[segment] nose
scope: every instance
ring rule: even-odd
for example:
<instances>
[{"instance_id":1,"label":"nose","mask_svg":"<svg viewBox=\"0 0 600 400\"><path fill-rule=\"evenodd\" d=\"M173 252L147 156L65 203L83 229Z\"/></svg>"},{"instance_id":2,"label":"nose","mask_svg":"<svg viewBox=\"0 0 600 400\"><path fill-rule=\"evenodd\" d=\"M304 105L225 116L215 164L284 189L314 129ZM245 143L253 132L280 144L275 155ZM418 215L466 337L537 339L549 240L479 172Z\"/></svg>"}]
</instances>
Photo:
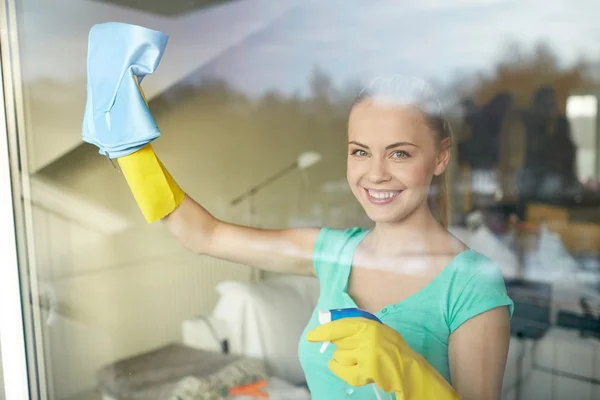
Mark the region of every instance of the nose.
<instances>
[{"instance_id":1,"label":"nose","mask_svg":"<svg viewBox=\"0 0 600 400\"><path fill-rule=\"evenodd\" d=\"M387 168L385 162L381 160L372 160L368 173L368 179L373 183L382 183L391 180L391 175Z\"/></svg>"}]
</instances>

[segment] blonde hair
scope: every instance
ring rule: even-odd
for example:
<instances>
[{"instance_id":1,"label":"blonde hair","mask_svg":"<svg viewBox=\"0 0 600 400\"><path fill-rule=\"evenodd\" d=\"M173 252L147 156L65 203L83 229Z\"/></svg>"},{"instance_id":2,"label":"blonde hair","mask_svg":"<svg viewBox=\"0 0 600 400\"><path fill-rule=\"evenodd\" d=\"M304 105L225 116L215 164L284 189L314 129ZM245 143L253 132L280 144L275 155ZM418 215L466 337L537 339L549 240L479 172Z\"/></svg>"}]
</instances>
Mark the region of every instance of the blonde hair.
<instances>
[{"instance_id":1,"label":"blonde hair","mask_svg":"<svg viewBox=\"0 0 600 400\"><path fill-rule=\"evenodd\" d=\"M376 78L358 94L351 107L368 99L375 100L379 103L412 107L419 110L431 130L436 133L437 143L440 147L444 140L449 140L451 146L452 134L451 129L444 115L442 105L432 86L422 79L400 75L392 75L392 76ZM448 228L449 208L448 204L449 198L449 192L446 171L440 175L433 178L432 186L438 190L433 193L430 206L437 218L444 227Z\"/></svg>"}]
</instances>

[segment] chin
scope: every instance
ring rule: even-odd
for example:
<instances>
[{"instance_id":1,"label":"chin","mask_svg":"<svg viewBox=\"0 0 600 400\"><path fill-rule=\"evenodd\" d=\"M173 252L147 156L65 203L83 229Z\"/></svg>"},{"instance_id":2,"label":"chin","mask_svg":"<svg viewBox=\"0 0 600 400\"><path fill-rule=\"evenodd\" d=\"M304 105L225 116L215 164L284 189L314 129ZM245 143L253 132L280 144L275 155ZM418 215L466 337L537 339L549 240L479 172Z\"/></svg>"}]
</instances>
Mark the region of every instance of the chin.
<instances>
[{"instance_id":1,"label":"chin","mask_svg":"<svg viewBox=\"0 0 600 400\"><path fill-rule=\"evenodd\" d=\"M367 215L373 222L387 224L398 223L404 221L412 215L419 209L419 205L410 203L411 204L401 203L397 204L394 206L381 206L372 204L367 200L362 203L363 208Z\"/></svg>"},{"instance_id":2,"label":"chin","mask_svg":"<svg viewBox=\"0 0 600 400\"><path fill-rule=\"evenodd\" d=\"M405 207L398 205L395 207L383 207L371 204L367 201L365 202L361 202L363 209L367 215L373 222L378 223L391 223L398 222L403 220L410 214L410 210L407 210Z\"/></svg>"},{"instance_id":3,"label":"chin","mask_svg":"<svg viewBox=\"0 0 600 400\"><path fill-rule=\"evenodd\" d=\"M366 211L368 216L372 221L376 223L389 224L396 223L400 222L406 218L408 214L406 213L387 213L370 211Z\"/></svg>"}]
</instances>

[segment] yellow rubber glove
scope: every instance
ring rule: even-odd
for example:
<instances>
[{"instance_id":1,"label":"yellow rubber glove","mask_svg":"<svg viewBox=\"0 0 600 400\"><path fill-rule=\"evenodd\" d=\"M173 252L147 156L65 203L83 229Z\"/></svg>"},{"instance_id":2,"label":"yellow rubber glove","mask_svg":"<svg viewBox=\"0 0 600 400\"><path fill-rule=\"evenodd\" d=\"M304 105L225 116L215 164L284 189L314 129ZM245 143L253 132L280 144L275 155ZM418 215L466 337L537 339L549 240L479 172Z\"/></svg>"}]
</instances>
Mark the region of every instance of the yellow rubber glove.
<instances>
[{"instance_id":1,"label":"yellow rubber glove","mask_svg":"<svg viewBox=\"0 0 600 400\"><path fill-rule=\"evenodd\" d=\"M117 160L138 205L148 223L154 222L163 218L172 212L180 205L184 198L184 193L160 161L154 152L151 145L149 144L139 150L129 155L117 159Z\"/></svg>"},{"instance_id":2,"label":"yellow rubber glove","mask_svg":"<svg viewBox=\"0 0 600 400\"><path fill-rule=\"evenodd\" d=\"M372 383L387 393L395 392L397 400L455 400L460 398L452 386L419 354L412 350L399 333L387 325L364 318L345 318L318 326L307 333L307 339L312 342L320 342L329 341L337 347L329 364L329 369L338 377L353 386L361 386Z\"/></svg>"}]
</instances>

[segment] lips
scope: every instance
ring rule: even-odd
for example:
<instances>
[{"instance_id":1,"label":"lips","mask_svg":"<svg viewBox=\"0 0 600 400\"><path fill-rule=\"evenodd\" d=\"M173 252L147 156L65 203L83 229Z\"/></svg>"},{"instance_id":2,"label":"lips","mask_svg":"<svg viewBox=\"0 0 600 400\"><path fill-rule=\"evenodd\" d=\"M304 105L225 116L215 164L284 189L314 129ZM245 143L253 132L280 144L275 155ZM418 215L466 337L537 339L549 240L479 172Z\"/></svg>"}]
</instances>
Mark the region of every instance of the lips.
<instances>
[{"instance_id":1,"label":"lips","mask_svg":"<svg viewBox=\"0 0 600 400\"><path fill-rule=\"evenodd\" d=\"M383 190L367 189L365 188L364 190L369 201L374 204L383 205L393 202L396 197L403 191L401 190Z\"/></svg>"}]
</instances>

